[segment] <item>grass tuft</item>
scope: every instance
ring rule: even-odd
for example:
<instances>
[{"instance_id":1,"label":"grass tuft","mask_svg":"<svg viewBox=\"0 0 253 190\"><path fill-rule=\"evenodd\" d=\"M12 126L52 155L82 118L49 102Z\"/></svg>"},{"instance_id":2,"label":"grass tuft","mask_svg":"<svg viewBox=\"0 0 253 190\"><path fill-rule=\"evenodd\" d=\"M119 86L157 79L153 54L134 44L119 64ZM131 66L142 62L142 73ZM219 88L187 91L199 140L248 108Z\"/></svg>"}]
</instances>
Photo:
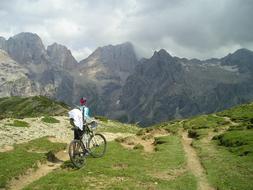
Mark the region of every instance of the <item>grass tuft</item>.
<instances>
[{"instance_id":1,"label":"grass tuft","mask_svg":"<svg viewBox=\"0 0 253 190\"><path fill-rule=\"evenodd\" d=\"M46 123L59 123L61 122L53 117L49 116L46 116L41 119L41 120Z\"/></svg>"},{"instance_id":2,"label":"grass tuft","mask_svg":"<svg viewBox=\"0 0 253 190\"><path fill-rule=\"evenodd\" d=\"M29 123L25 122L26 121L14 120L13 123L8 124L8 125L16 127L30 127Z\"/></svg>"}]
</instances>

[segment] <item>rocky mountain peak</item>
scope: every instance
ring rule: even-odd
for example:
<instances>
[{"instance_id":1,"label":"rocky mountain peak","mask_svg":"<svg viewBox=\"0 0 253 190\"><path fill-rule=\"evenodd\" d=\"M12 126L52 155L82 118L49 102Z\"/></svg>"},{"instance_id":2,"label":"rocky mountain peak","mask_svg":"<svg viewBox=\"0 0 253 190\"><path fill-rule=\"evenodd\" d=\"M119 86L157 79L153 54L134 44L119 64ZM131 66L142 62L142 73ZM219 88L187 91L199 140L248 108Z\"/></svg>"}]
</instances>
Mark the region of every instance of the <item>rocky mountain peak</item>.
<instances>
[{"instance_id":1,"label":"rocky mountain peak","mask_svg":"<svg viewBox=\"0 0 253 190\"><path fill-rule=\"evenodd\" d=\"M225 59L232 58L232 59L251 58L253 57L253 52L245 48L241 48L243 49L239 49L237 50L233 53L232 54L230 53L226 56L222 59Z\"/></svg>"},{"instance_id":2,"label":"rocky mountain peak","mask_svg":"<svg viewBox=\"0 0 253 190\"><path fill-rule=\"evenodd\" d=\"M253 52L245 48L240 48L242 49L239 49L232 54L234 55L246 55L253 54Z\"/></svg>"},{"instance_id":3,"label":"rocky mountain peak","mask_svg":"<svg viewBox=\"0 0 253 190\"><path fill-rule=\"evenodd\" d=\"M71 51L65 46L61 45L62 44L53 43L53 44L47 47L47 54L49 58L49 61L54 65L56 65L67 69L71 69L77 65L78 63L72 55Z\"/></svg>"},{"instance_id":4,"label":"rocky mountain peak","mask_svg":"<svg viewBox=\"0 0 253 190\"><path fill-rule=\"evenodd\" d=\"M32 63L37 64L43 63L46 56L46 53L45 48L40 38L37 34L25 32L23 32L12 37L7 40L7 51L12 58L18 62L22 64Z\"/></svg>"},{"instance_id":5,"label":"rocky mountain peak","mask_svg":"<svg viewBox=\"0 0 253 190\"><path fill-rule=\"evenodd\" d=\"M161 49L157 52L154 52L160 56L166 56L171 57L171 56L165 49Z\"/></svg>"},{"instance_id":6,"label":"rocky mountain peak","mask_svg":"<svg viewBox=\"0 0 253 190\"><path fill-rule=\"evenodd\" d=\"M28 39L32 41L41 41L40 37L35 33L26 32L22 32L18 34L17 34L10 38L17 39L22 39L20 40L24 39L28 40Z\"/></svg>"},{"instance_id":7,"label":"rocky mountain peak","mask_svg":"<svg viewBox=\"0 0 253 190\"><path fill-rule=\"evenodd\" d=\"M126 43L115 45L109 45L102 47L97 48L88 58L80 62L82 65L86 62L91 62L94 64L102 64L109 68L114 69L120 71L132 72L137 63L137 59L133 46L130 42L126 42Z\"/></svg>"},{"instance_id":8,"label":"rocky mountain peak","mask_svg":"<svg viewBox=\"0 0 253 190\"><path fill-rule=\"evenodd\" d=\"M128 76L134 71L135 67L138 63L138 61L132 44L128 42L116 45L110 45L102 47L97 48L88 58L81 61L79 65L80 69L86 76L90 76L90 79L94 80L107 80L107 83L111 83L112 80L117 82L124 83Z\"/></svg>"},{"instance_id":9,"label":"rocky mountain peak","mask_svg":"<svg viewBox=\"0 0 253 190\"><path fill-rule=\"evenodd\" d=\"M249 72L253 73L253 52L247 49L243 48L244 49L240 49L231 54L229 54L223 58L221 59L222 65L224 65L237 66L239 69L239 71L245 73L245 72Z\"/></svg>"},{"instance_id":10,"label":"rocky mountain peak","mask_svg":"<svg viewBox=\"0 0 253 190\"><path fill-rule=\"evenodd\" d=\"M175 60L166 50L162 49L157 52L156 50L154 53L150 60L152 61L150 62L159 63L157 64L164 63L174 63L175 61Z\"/></svg>"}]
</instances>

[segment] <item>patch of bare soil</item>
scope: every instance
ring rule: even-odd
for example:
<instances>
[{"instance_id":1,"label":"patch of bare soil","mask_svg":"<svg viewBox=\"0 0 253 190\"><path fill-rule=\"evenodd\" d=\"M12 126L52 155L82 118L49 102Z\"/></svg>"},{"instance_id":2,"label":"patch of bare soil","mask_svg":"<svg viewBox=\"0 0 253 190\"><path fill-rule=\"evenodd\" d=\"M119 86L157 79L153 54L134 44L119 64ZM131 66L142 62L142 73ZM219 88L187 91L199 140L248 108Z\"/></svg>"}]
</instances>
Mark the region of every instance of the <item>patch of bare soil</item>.
<instances>
[{"instance_id":1,"label":"patch of bare soil","mask_svg":"<svg viewBox=\"0 0 253 190\"><path fill-rule=\"evenodd\" d=\"M152 135L154 137L168 136L169 134L170 133L162 128L156 128L154 129L153 129L145 134L148 135Z\"/></svg>"},{"instance_id":2,"label":"patch of bare soil","mask_svg":"<svg viewBox=\"0 0 253 190\"><path fill-rule=\"evenodd\" d=\"M177 169L172 169L168 171L164 171L155 173L152 173L151 176L157 178L165 180L173 180L182 175L186 173L185 172L188 170L185 168L179 168Z\"/></svg>"},{"instance_id":3,"label":"patch of bare soil","mask_svg":"<svg viewBox=\"0 0 253 190\"><path fill-rule=\"evenodd\" d=\"M68 160L69 157L68 156L67 151L59 151L55 156L57 161L55 162L51 162L47 161L46 163L40 163L39 162L38 167L35 171L35 169L28 169L26 173L23 175L19 176L19 177L12 180L10 182L8 186L8 189L13 190L19 190L24 188L24 187L46 175L54 170L58 169L64 161Z\"/></svg>"},{"instance_id":4,"label":"patch of bare soil","mask_svg":"<svg viewBox=\"0 0 253 190\"><path fill-rule=\"evenodd\" d=\"M154 139L148 139L144 140L139 137L133 136L129 137L126 137L126 138L122 140L121 145L126 148L129 149L134 149L135 146L139 144L142 145L145 152L149 152L150 153L154 151Z\"/></svg>"},{"instance_id":5,"label":"patch of bare soil","mask_svg":"<svg viewBox=\"0 0 253 190\"><path fill-rule=\"evenodd\" d=\"M128 168L128 164L124 163L116 163L118 164L114 164L113 167L115 169L124 169Z\"/></svg>"},{"instance_id":6,"label":"patch of bare soil","mask_svg":"<svg viewBox=\"0 0 253 190\"><path fill-rule=\"evenodd\" d=\"M15 148L12 146L6 145L0 148L0 152L7 152L12 150Z\"/></svg>"},{"instance_id":7,"label":"patch of bare soil","mask_svg":"<svg viewBox=\"0 0 253 190\"><path fill-rule=\"evenodd\" d=\"M191 145L192 143L192 139L188 137L188 133L187 132L183 132L182 135L182 142L184 150L187 156L187 166L190 171L198 178L198 189L201 190L214 190L214 188L208 183L204 168L202 166L195 150Z\"/></svg>"},{"instance_id":8,"label":"patch of bare soil","mask_svg":"<svg viewBox=\"0 0 253 190\"><path fill-rule=\"evenodd\" d=\"M152 129L150 130L144 134L140 136L131 136L124 138L120 140L122 146L128 149L133 149L137 146L139 145L143 146L144 151L150 153L151 153L154 151L155 147L154 142L156 137L166 136L170 134L165 130L163 129Z\"/></svg>"},{"instance_id":9,"label":"patch of bare soil","mask_svg":"<svg viewBox=\"0 0 253 190\"><path fill-rule=\"evenodd\" d=\"M133 136L133 134L129 133L117 133L103 132L102 134L105 136L107 141L112 141L120 137L123 138L130 136Z\"/></svg>"}]
</instances>

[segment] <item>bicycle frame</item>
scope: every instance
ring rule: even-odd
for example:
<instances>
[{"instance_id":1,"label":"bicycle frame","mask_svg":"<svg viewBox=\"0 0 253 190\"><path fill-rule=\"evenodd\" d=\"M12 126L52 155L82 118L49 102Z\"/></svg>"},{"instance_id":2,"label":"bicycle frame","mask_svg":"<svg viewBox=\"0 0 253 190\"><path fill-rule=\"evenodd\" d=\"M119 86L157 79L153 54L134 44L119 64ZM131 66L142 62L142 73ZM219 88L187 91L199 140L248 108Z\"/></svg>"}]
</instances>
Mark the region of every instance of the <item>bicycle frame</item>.
<instances>
[{"instance_id":1,"label":"bicycle frame","mask_svg":"<svg viewBox=\"0 0 253 190\"><path fill-rule=\"evenodd\" d=\"M84 124L84 132L81 138L82 141L84 145L87 150L89 149L88 145L89 141L90 138L95 135L94 131L93 131L89 125L90 124L86 124L85 126Z\"/></svg>"}]
</instances>

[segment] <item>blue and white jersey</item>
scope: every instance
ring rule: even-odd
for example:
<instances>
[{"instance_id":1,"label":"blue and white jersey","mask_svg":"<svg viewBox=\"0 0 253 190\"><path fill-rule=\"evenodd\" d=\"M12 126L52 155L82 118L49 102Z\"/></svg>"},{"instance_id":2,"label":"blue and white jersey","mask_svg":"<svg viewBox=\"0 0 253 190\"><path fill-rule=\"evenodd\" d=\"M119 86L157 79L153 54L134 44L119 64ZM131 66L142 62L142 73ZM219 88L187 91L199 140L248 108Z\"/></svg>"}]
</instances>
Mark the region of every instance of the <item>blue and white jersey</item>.
<instances>
[{"instance_id":1,"label":"blue and white jersey","mask_svg":"<svg viewBox=\"0 0 253 190\"><path fill-rule=\"evenodd\" d=\"M89 115L89 108L85 106L80 106L79 108L82 112L84 121L89 121L91 119Z\"/></svg>"}]
</instances>

